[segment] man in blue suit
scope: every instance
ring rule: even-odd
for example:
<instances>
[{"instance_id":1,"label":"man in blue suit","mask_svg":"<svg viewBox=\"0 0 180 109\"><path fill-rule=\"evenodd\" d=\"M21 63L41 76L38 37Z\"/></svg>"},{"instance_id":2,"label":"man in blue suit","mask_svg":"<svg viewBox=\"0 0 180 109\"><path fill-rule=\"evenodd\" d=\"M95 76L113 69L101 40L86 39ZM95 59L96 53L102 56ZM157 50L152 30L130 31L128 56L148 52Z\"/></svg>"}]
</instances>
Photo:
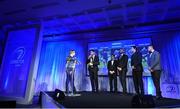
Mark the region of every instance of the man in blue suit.
<instances>
[{"instance_id":1,"label":"man in blue suit","mask_svg":"<svg viewBox=\"0 0 180 109\"><path fill-rule=\"evenodd\" d=\"M74 83L74 76L76 64L78 63L77 60L77 58L75 56L75 51L73 50L71 50L69 55L66 60L66 75L67 73L66 82L66 90L67 94L73 95L76 91L76 89ZM72 93L70 93L69 89L68 85L69 86L70 83L72 89Z\"/></svg>"},{"instance_id":2,"label":"man in blue suit","mask_svg":"<svg viewBox=\"0 0 180 109\"><path fill-rule=\"evenodd\" d=\"M160 54L157 50L156 52L152 45L150 45L149 47L148 45L148 50L150 53L148 57L148 61L149 69L151 73L154 85L156 89L156 98L158 99L162 98L160 86L160 80L161 72L162 68L161 70Z\"/></svg>"}]
</instances>

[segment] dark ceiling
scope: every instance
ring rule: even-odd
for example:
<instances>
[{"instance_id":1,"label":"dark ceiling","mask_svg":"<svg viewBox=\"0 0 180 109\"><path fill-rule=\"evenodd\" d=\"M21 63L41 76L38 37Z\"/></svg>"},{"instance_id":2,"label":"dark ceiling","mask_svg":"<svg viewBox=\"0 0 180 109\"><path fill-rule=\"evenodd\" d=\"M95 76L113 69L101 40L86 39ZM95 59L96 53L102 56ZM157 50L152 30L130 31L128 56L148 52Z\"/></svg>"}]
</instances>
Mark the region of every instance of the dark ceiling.
<instances>
[{"instance_id":1,"label":"dark ceiling","mask_svg":"<svg viewBox=\"0 0 180 109\"><path fill-rule=\"evenodd\" d=\"M37 24L41 23L43 26L45 31L44 32L45 35L54 34L60 34L73 32L80 31L92 30L105 28L122 27L130 25L138 25L142 24L143 25L173 22L179 22L180 16L180 0L28 0L30 1L24 0L0 0L0 25L4 27L9 27L22 25Z\"/></svg>"}]
</instances>

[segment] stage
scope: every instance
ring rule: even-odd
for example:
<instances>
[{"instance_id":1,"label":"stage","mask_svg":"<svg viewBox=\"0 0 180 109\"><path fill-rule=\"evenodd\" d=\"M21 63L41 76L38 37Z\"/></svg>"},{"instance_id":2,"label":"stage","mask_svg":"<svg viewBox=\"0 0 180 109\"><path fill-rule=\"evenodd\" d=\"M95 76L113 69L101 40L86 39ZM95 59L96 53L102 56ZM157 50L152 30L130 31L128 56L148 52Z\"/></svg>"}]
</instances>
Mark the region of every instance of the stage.
<instances>
[{"instance_id":1,"label":"stage","mask_svg":"<svg viewBox=\"0 0 180 109\"><path fill-rule=\"evenodd\" d=\"M131 101L134 95L135 94L128 94L124 95L121 93L117 93L101 92L97 93L85 92L80 92L73 96L66 96L65 99L59 102L58 102L60 106L63 106L65 108L121 108L131 108ZM180 107L180 100L175 99L163 98L159 100L155 100L157 99L154 97L153 98L155 102L155 107L160 108L164 108L169 107L173 108L176 107ZM52 92L47 92L47 96L48 95L52 97L53 97L54 93Z\"/></svg>"}]
</instances>

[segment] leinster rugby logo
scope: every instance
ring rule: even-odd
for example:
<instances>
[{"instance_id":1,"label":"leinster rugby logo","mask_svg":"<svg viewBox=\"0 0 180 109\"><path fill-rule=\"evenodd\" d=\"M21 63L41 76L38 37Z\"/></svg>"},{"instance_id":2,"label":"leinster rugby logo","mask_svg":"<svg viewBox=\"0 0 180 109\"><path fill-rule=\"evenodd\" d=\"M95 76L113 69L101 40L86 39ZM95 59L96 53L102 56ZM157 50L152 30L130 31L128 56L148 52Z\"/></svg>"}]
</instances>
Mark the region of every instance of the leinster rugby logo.
<instances>
[{"instance_id":1,"label":"leinster rugby logo","mask_svg":"<svg viewBox=\"0 0 180 109\"><path fill-rule=\"evenodd\" d=\"M11 64L17 66L22 66L20 65L24 64L24 60L25 52L26 52L24 47L20 47L16 49L15 49L12 54Z\"/></svg>"},{"instance_id":2,"label":"leinster rugby logo","mask_svg":"<svg viewBox=\"0 0 180 109\"><path fill-rule=\"evenodd\" d=\"M176 93L176 89L175 86L171 85L170 85L166 87L166 92L169 93Z\"/></svg>"}]
</instances>

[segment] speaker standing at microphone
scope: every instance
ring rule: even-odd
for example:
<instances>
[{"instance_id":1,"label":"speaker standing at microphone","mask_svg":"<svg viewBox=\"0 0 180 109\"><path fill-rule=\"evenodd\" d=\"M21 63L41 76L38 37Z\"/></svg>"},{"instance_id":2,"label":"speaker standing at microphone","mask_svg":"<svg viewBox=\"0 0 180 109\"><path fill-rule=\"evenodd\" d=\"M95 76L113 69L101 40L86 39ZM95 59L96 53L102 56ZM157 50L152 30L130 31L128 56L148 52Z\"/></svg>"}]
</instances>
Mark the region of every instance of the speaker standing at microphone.
<instances>
[{"instance_id":1,"label":"speaker standing at microphone","mask_svg":"<svg viewBox=\"0 0 180 109\"><path fill-rule=\"evenodd\" d=\"M87 62L88 68L88 69L90 77L92 89L93 92L97 91L96 92L100 91L98 89L98 72L99 68L98 67L99 63L99 59L97 55L96 55L94 50L90 50L90 56L89 54Z\"/></svg>"},{"instance_id":2,"label":"speaker standing at microphone","mask_svg":"<svg viewBox=\"0 0 180 109\"><path fill-rule=\"evenodd\" d=\"M72 93L73 95L76 91L76 89L74 83L74 77L75 69L76 65L78 62L75 56L75 51L73 50L71 50L69 55L66 60L66 76L67 74L66 83L66 90L67 94L71 93L69 91L69 86L68 88L69 84L70 83L72 89Z\"/></svg>"}]
</instances>

